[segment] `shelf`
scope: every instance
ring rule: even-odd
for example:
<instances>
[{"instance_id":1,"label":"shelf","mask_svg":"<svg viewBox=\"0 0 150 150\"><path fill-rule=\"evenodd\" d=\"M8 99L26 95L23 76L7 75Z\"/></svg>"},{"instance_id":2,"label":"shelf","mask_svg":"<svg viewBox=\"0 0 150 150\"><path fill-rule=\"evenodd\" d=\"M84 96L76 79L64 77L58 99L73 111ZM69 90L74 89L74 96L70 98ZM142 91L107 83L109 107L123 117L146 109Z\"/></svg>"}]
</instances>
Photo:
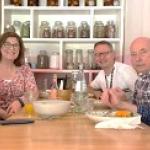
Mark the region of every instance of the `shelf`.
<instances>
[{"instance_id":1,"label":"shelf","mask_svg":"<svg viewBox=\"0 0 150 150\"><path fill-rule=\"evenodd\" d=\"M83 49L83 57L84 63L86 63L87 51L89 49L93 49L96 42L104 40L110 42L113 46L121 61L123 53L124 31L124 16L125 0L120 0L121 4L120 6L84 6L84 0L80 1L81 6L73 7L63 6L65 1L59 0L59 6L55 7L51 6L15 6L9 5L10 0L1 0L0 2L2 5L2 14L1 21L2 23L1 28L1 32L4 32L4 27L8 24L13 24L14 21L19 21L22 23L30 20L30 38L23 38L24 43L26 48L30 50L32 64L36 64L36 60L40 50L47 50L48 56L49 54L49 58L54 50L60 53L59 57L60 65L59 70L51 69L31 69L36 74L40 74L40 73L44 74L53 73L64 74L71 73L75 70L64 70L64 51L67 49L72 49L75 58L75 53L77 49ZM74 21L76 25L77 29L80 25L81 21L85 21L89 24L90 28L90 38L39 38L39 33L40 29L41 21L46 21L49 23L52 33L52 29L56 21L62 21L64 28L66 28L68 21ZM109 20L113 20L116 26L116 34L115 38L93 38L94 32L94 25L95 21L102 21L105 25ZM89 74L89 82L93 79L93 74L98 73L99 70L85 70L85 74Z\"/></svg>"},{"instance_id":2,"label":"shelf","mask_svg":"<svg viewBox=\"0 0 150 150\"><path fill-rule=\"evenodd\" d=\"M61 73L59 74L64 73L72 73L74 71L78 71L76 70L65 70L51 69L32 69L32 72L37 73ZM84 70L85 73L97 73L100 71L98 70Z\"/></svg>"}]
</instances>

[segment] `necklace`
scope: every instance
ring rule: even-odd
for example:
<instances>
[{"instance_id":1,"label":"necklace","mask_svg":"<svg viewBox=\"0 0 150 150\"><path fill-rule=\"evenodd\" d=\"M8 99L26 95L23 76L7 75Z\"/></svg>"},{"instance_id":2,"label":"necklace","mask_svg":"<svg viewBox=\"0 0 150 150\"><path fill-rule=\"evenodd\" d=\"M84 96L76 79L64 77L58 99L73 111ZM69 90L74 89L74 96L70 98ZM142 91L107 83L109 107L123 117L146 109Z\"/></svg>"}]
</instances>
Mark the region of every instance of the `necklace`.
<instances>
[{"instance_id":1,"label":"necklace","mask_svg":"<svg viewBox=\"0 0 150 150\"><path fill-rule=\"evenodd\" d=\"M111 75L110 84L109 84L106 74L105 76L106 88L112 88L113 84L113 80L114 72L115 68L113 68L110 75Z\"/></svg>"}]
</instances>

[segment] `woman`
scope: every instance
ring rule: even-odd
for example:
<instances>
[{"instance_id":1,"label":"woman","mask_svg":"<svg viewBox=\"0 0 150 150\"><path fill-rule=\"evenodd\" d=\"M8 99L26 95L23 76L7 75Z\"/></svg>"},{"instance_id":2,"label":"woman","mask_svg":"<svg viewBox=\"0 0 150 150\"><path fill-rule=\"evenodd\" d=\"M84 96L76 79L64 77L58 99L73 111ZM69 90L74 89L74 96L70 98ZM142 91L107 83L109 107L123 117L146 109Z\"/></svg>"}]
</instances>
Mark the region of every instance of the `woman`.
<instances>
[{"instance_id":1,"label":"woman","mask_svg":"<svg viewBox=\"0 0 150 150\"><path fill-rule=\"evenodd\" d=\"M24 60L24 54L25 48L22 40L16 33L12 32L7 32L0 36L0 87L0 119L4 119L10 116L14 113L15 113L23 107L26 100L25 97L25 92L32 91L37 94L37 88L35 80L32 72L31 71L29 66L25 65Z\"/></svg>"}]
</instances>

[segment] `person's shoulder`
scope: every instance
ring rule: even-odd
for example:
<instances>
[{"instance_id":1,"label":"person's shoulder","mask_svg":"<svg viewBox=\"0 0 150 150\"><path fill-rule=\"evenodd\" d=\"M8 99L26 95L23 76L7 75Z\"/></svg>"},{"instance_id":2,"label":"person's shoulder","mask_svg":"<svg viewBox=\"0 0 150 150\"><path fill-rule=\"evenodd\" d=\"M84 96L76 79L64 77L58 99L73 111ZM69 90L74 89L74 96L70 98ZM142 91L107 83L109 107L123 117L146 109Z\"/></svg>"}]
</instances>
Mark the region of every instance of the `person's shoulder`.
<instances>
[{"instance_id":1,"label":"person's shoulder","mask_svg":"<svg viewBox=\"0 0 150 150\"><path fill-rule=\"evenodd\" d=\"M20 68L21 71L26 71L31 70L31 69L29 65L25 64L26 65L21 65Z\"/></svg>"},{"instance_id":2,"label":"person's shoulder","mask_svg":"<svg viewBox=\"0 0 150 150\"><path fill-rule=\"evenodd\" d=\"M116 67L126 69L126 68L129 69L127 68L132 69L134 68L130 65L120 62L115 62L115 65Z\"/></svg>"}]
</instances>

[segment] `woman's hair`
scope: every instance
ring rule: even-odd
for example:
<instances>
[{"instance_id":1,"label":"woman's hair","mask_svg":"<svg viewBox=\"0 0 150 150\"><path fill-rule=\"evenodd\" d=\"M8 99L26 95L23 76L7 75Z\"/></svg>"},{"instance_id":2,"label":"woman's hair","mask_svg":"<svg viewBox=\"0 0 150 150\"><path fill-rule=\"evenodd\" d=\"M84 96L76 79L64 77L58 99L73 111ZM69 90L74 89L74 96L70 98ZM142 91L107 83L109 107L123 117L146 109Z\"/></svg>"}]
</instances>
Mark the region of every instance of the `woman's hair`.
<instances>
[{"instance_id":1,"label":"woman's hair","mask_svg":"<svg viewBox=\"0 0 150 150\"><path fill-rule=\"evenodd\" d=\"M22 39L19 35L14 32L7 32L3 33L0 37L0 62L2 57L1 50L1 49L3 45L9 37L14 37L18 40L19 44L19 53L18 57L14 60L14 63L16 66L20 66L24 64L25 63L24 58L24 53L25 49L24 44Z\"/></svg>"}]
</instances>

